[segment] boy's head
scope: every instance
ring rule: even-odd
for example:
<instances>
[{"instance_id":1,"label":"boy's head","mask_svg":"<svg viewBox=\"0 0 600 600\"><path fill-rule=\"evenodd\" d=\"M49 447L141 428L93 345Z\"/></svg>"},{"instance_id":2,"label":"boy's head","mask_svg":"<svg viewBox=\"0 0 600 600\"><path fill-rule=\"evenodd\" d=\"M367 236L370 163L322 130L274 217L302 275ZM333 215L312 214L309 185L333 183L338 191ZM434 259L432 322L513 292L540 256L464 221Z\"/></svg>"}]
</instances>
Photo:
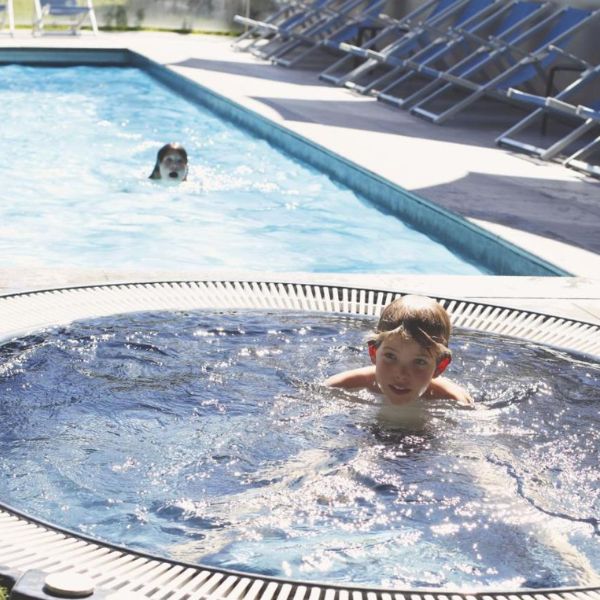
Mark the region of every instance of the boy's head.
<instances>
[{"instance_id":1,"label":"boy's head","mask_svg":"<svg viewBox=\"0 0 600 600\"><path fill-rule=\"evenodd\" d=\"M400 404L410 401L423 394L428 387L432 378L441 374L451 361L451 354L448 345L451 329L450 319L444 308L431 298L413 295L409 295L397 299L385 307L381 314L374 336L369 341L369 354L376 367L376 381L384 394L393 404Z\"/></svg>"},{"instance_id":2,"label":"boy's head","mask_svg":"<svg viewBox=\"0 0 600 600\"><path fill-rule=\"evenodd\" d=\"M171 143L165 145L158 151L155 166L149 178L154 179L164 179L174 181L186 181L188 170L188 159L186 150L179 143Z\"/></svg>"}]
</instances>

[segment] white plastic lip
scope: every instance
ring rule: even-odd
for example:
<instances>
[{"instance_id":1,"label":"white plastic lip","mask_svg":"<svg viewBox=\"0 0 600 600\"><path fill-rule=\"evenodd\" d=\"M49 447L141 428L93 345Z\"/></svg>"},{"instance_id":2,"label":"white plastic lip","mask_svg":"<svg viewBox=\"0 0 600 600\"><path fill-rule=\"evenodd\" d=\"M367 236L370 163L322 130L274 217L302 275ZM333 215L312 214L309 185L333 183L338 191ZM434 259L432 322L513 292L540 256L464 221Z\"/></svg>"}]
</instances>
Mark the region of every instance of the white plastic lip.
<instances>
[{"instance_id":1,"label":"white plastic lip","mask_svg":"<svg viewBox=\"0 0 600 600\"><path fill-rule=\"evenodd\" d=\"M52 289L0 296L0 342L57 325L65 325L77 320L125 313L161 310L229 309L271 309L318 312L377 317L382 307L402 293L397 291L328 285L314 283L234 280L197 280L110 284ZM437 300L448 310L454 326L506 335L600 358L600 325L564 318L552 315L447 297Z\"/></svg>"}]
</instances>

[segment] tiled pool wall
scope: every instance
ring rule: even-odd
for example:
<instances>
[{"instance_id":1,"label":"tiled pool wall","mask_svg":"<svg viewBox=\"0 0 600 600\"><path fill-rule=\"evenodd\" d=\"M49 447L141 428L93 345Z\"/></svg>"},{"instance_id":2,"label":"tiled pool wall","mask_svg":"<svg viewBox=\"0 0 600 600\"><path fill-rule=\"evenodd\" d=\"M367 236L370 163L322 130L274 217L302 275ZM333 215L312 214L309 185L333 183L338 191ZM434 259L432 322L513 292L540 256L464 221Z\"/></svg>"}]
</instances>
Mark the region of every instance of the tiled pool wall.
<instances>
[{"instance_id":1,"label":"tiled pool wall","mask_svg":"<svg viewBox=\"0 0 600 600\"><path fill-rule=\"evenodd\" d=\"M128 66L142 69L159 82L191 101L208 108L221 117L264 139L279 149L319 170L415 228L441 243L458 255L499 275L521 275L538 276L569 275L571 274L448 211L410 192L374 173L344 158L190 79L138 53L125 49L90 49L0 48L0 64L21 64L55 66L89 65L94 66Z\"/></svg>"}]
</instances>

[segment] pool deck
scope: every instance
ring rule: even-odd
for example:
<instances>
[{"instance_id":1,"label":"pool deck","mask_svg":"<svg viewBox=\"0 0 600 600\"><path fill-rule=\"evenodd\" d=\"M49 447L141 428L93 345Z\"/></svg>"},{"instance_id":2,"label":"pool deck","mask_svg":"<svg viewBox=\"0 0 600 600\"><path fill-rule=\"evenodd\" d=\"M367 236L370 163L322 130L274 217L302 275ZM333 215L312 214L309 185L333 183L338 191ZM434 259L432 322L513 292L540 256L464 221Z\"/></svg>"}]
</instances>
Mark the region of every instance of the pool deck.
<instances>
[{"instance_id":1,"label":"pool deck","mask_svg":"<svg viewBox=\"0 0 600 600\"><path fill-rule=\"evenodd\" d=\"M245 279L335 283L458 297L550 313L600 324L600 182L554 163L547 163L495 147L493 139L517 119L502 111L472 112L464 118L443 126L434 125L369 98L319 82L315 69L287 69L266 63L245 52L232 51L231 38L163 33L101 33L97 38L86 32L76 37L61 35L33 38L27 30L18 30L15 38L0 34L0 48L128 48L153 60L349 160L446 209L573 274L573 277L529 277L370 275L197 271L165 272L80 269L0 268L0 293L109 282L196 279Z\"/></svg>"}]
</instances>

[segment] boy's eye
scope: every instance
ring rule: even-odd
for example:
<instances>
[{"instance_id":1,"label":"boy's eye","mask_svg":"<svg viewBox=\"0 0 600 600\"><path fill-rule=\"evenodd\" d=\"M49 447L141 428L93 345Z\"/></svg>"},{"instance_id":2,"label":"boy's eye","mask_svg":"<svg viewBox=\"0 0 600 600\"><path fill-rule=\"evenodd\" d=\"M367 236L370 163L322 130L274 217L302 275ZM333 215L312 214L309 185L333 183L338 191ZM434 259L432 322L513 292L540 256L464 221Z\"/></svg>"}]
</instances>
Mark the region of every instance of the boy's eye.
<instances>
[{"instance_id":1,"label":"boy's eye","mask_svg":"<svg viewBox=\"0 0 600 600\"><path fill-rule=\"evenodd\" d=\"M389 352L385 352L383 356L385 356L383 357L388 360L392 360L396 357L395 356L394 354Z\"/></svg>"},{"instance_id":2,"label":"boy's eye","mask_svg":"<svg viewBox=\"0 0 600 600\"><path fill-rule=\"evenodd\" d=\"M428 361L427 360L422 358L419 358L415 360L415 361L418 366L426 366L428 365Z\"/></svg>"}]
</instances>

